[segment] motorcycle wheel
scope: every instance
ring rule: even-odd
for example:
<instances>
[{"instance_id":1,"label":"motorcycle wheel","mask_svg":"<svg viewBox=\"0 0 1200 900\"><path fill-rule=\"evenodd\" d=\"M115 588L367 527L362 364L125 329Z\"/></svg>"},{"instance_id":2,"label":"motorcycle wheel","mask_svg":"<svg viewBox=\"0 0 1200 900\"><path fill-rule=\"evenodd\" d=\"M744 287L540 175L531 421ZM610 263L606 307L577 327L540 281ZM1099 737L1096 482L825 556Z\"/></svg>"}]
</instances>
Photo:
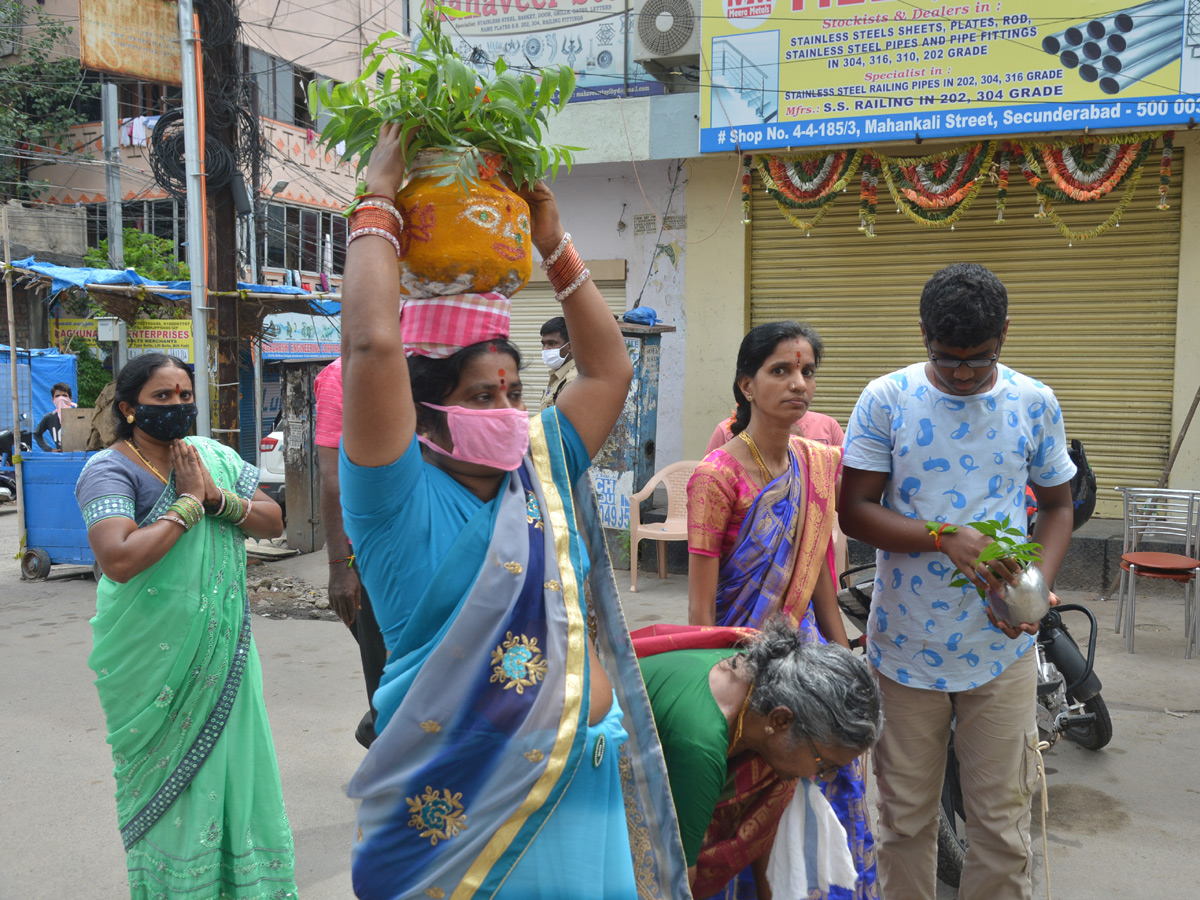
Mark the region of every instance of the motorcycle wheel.
<instances>
[{"instance_id":1,"label":"motorcycle wheel","mask_svg":"<svg viewBox=\"0 0 1200 900\"><path fill-rule=\"evenodd\" d=\"M967 845L961 820L953 820L949 817L945 808L940 806L937 841L937 879L954 888L959 887Z\"/></svg>"},{"instance_id":2,"label":"motorcycle wheel","mask_svg":"<svg viewBox=\"0 0 1200 900\"><path fill-rule=\"evenodd\" d=\"M947 750L947 760L941 799L939 805L939 815L937 841L937 879L954 888L959 887L963 863L968 845L965 835L965 819L957 761L952 738Z\"/></svg>"},{"instance_id":3,"label":"motorcycle wheel","mask_svg":"<svg viewBox=\"0 0 1200 900\"><path fill-rule=\"evenodd\" d=\"M1095 718L1093 722L1087 725L1068 728L1064 733L1065 737L1086 749L1096 751L1103 748L1110 742L1113 732L1111 718L1106 705L1101 696L1097 695L1084 702L1084 711L1093 714Z\"/></svg>"}]
</instances>

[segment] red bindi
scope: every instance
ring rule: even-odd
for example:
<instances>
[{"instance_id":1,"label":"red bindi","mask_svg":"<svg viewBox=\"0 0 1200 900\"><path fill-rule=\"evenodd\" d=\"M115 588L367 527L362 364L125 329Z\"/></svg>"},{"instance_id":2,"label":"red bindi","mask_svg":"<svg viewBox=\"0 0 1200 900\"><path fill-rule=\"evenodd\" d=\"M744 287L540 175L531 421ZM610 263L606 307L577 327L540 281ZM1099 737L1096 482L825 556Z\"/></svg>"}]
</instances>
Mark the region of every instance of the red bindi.
<instances>
[{"instance_id":1,"label":"red bindi","mask_svg":"<svg viewBox=\"0 0 1200 900\"><path fill-rule=\"evenodd\" d=\"M499 373L500 382L501 386L505 386L505 375L506 373L504 369L500 369L498 375Z\"/></svg>"}]
</instances>

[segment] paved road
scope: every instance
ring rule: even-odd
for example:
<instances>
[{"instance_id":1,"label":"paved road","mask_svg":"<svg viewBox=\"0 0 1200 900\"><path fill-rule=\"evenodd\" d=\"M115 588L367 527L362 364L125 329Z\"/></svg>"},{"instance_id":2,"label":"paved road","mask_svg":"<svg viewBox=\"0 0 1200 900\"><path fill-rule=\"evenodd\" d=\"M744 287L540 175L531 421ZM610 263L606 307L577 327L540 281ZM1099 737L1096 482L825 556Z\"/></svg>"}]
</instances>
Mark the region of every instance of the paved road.
<instances>
[{"instance_id":1,"label":"paved road","mask_svg":"<svg viewBox=\"0 0 1200 900\"><path fill-rule=\"evenodd\" d=\"M11 505L0 514L0 637L0 900L122 900L128 896L102 715L87 666L95 583L57 568L49 582L24 583L7 549L16 546L15 518ZM1111 745L1097 754L1061 742L1047 754L1050 810L1048 832L1054 898L1150 898L1171 900L1195 897L1200 866L1196 849L1200 802L1200 659L1182 660L1182 612L1179 592L1139 600L1139 653L1129 657L1110 629L1115 606L1081 594L1069 597L1091 605L1104 624L1097 661L1116 734ZM263 666L266 694L297 851L297 876L303 900L348 900L354 808L343 792L363 753L351 735L365 705L356 647L340 623L255 618L254 631ZM631 627L686 617L686 579L676 575L663 582L646 572L638 594L624 594ZM269 563L282 574L324 578L324 560L319 556ZM1045 896L1044 864L1038 831L1035 896ZM943 886L938 900L949 900L955 893ZM629 576L618 573L622 590Z\"/></svg>"}]
</instances>

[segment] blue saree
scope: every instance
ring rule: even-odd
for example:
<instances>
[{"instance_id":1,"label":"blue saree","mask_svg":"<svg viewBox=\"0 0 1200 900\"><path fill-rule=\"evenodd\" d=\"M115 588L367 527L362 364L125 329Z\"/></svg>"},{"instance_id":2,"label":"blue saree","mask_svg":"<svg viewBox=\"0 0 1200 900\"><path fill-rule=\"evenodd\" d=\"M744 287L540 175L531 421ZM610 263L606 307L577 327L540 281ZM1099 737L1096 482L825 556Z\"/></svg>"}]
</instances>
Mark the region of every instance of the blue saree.
<instances>
[{"instance_id":1,"label":"blue saree","mask_svg":"<svg viewBox=\"0 0 1200 900\"><path fill-rule=\"evenodd\" d=\"M361 800L353 865L354 892L365 900L455 898L626 900L688 897L685 866L656 732L620 610L589 482L580 478L573 498L558 414L553 408L531 422L531 452L522 468L507 479L496 500L478 507L453 539L424 591L389 637L390 659L374 701L382 730L348 788L350 796ZM589 727L589 625L598 653L615 687L614 705L601 722ZM488 545L475 575L463 572L465 559L477 558L481 539ZM369 551L362 572L370 590L374 564ZM589 581L583 582L585 544L593 564Z\"/></svg>"},{"instance_id":2,"label":"blue saree","mask_svg":"<svg viewBox=\"0 0 1200 900\"><path fill-rule=\"evenodd\" d=\"M793 437L790 447L788 471L775 479L755 497L739 531L735 545L720 564L716 604L716 625L758 628L769 616L784 615L805 642L826 642L817 625L810 601L821 569L826 563L835 512L836 481L842 451ZM834 779L819 785L845 830L858 877L853 900L878 900L874 846L869 820L861 759L840 770ZM715 858L737 857L738 848L753 836L754 827L749 827L745 836L739 831L712 849ZM721 895L730 898L754 898L753 878L745 871ZM745 809L754 809L755 822L768 814L761 803L752 808L748 802ZM780 815L790 796L774 798ZM810 896L812 900L835 900L822 894Z\"/></svg>"}]
</instances>

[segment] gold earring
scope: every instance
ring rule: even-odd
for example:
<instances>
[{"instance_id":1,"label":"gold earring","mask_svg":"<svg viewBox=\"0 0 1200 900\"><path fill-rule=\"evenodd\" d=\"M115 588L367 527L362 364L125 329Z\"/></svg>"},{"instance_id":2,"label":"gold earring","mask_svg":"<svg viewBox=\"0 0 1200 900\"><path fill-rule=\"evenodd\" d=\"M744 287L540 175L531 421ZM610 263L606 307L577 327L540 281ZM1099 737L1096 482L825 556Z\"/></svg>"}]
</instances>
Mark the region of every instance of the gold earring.
<instances>
[{"instance_id":1,"label":"gold earring","mask_svg":"<svg viewBox=\"0 0 1200 900\"><path fill-rule=\"evenodd\" d=\"M746 394L746 398L747 402L752 402L753 400L753 396L747 395Z\"/></svg>"},{"instance_id":2,"label":"gold earring","mask_svg":"<svg viewBox=\"0 0 1200 900\"><path fill-rule=\"evenodd\" d=\"M135 419L134 415L130 414L126 416L126 420L128 424L134 424Z\"/></svg>"},{"instance_id":3,"label":"gold earring","mask_svg":"<svg viewBox=\"0 0 1200 900\"><path fill-rule=\"evenodd\" d=\"M775 730L772 726L767 725L764 729L767 735L773 735Z\"/></svg>"}]
</instances>

